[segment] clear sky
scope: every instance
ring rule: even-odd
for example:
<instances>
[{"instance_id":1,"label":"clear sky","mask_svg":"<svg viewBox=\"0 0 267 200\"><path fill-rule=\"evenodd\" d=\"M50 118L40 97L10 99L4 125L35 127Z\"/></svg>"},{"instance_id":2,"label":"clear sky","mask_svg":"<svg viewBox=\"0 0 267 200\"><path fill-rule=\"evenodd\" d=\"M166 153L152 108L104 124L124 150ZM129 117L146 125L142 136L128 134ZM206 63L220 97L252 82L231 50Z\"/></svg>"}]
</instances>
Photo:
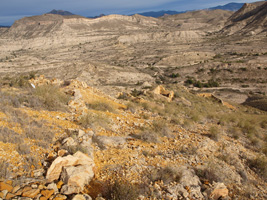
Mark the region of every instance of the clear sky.
<instances>
[{"instance_id":1,"label":"clear sky","mask_svg":"<svg viewBox=\"0 0 267 200\"><path fill-rule=\"evenodd\" d=\"M39 15L49 12L53 9L70 11L72 13L84 16L95 16L101 14L132 14L140 12L152 11L167 10L173 10L180 11L202 9L220 5L224 5L231 2L242 3L247 3L257 1L255 0L188 0L94 0L27 0L0 0L0 25L11 25L16 20L26 16Z\"/></svg>"}]
</instances>

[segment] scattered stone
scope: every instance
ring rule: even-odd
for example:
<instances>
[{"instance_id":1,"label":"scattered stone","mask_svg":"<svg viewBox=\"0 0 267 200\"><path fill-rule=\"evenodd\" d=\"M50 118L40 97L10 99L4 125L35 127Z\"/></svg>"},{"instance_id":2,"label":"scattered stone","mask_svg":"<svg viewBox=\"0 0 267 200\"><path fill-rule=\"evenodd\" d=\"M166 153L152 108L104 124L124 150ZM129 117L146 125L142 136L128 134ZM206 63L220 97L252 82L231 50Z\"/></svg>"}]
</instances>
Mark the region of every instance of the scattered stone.
<instances>
[{"instance_id":1,"label":"scattered stone","mask_svg":"<svg viewBox=\"0 0 267 200\"><path fill-rule=\"evenodd\" d=\"M47 188L47 189L52 190L55 192L53 193L58 193L59 192L58 189L57 185L54 183L52 183L48 185Z\"/></svg>"},{"instance_id":2,"label":"scattered stone","mask_svg":"<svg viewBox=\"0 0 267 200\"><path fill-rule=\"evenodd\" d=\"M60 180L57 184L57 188L60 189L61 189L62 185L64 185L64 182Z\"/></svg>"},{"instance_id":3,"label":"scattered stone","mask_svg":"<svg viewBox=\"0 0 267 200\"><path fill-rule=\"evenodd\" d=\"M225 183L215 183L213 187L208 191L207 191L209 195L210 199L215 200L219 200L219 199L227 197L229 192L227 188L224 184Z\"/></svg>"},{"instance_id":4,"label":"scattered stone","mask_svg":"<svg viewBox=\"0 0 267 200\"><path fill-rule=\"evenodd\" d=\"M33 176L36 178L42 177L44 175L45 171L44 169L37 169L39 170L34 170L33 172Z\"/></svg>"},{"instance_id":5,"label":"scattered stone","mask_svg":"<svg viewBox=\"0 0 267 200\"><path fill-rule=\"evenodd\" d=\"M13 188L12 186L6 183L2 182L0 182L0 191L5 190L9 191L7 192L12 192Z\"/></svg>"},{"instance_id":6,"label":"scattered stone","mask_svg":"<svg viewBox=\"0 0 267 200\"><path fill-rule=\"evenodd\" d=\"M30 186L34 189L37 189L38 187L38 185L34 184Z\"/></svg>"},{"instance_id":7,"label":"scattered stone","mask_svg":"<svg viewBox=\"0 0 267 200\"><path fill-rule=\"evenodd\" d=\"M71 199L74 200L92 200L92 198L88 195L84 194L84 195L79 194L75 196Z\"/></svg>"},{"instance_id":8,"label":"scattered stone","mask_svg":"<svg viewBox=\"0 0 267 200\"><path fill-rule=\"evenodd\" d=\"M48 199L49 198L53 195L54 191L55 190L43 190L42 189L41 194Z\"/></svg>"},{"instance_id":9,"label":"scattered stone","mask_svg":"<svg viewBox=\"0 0 267 200\"><path fill-rule=\"evenodd\" d=\"M96 143L97 143L98 146L102 149L107 149L109 147L114 147L116 148L121 147L126 143L126 139L124 137L120 137L114 136L116 137L100 136L93 136L92 141Z\"/></svg>"},{"instance_id":10,"label":"scattered stone","mask_svg":"<svg viewBox=\"0 0 267 200\"><path fill-rule=\"evenodd\" d=\"M48 154L47 159L48 161L52 161L53 160L57 157L57 153L53 151L52 151Z\"/></svg>"},{"instance_id":11,"label":"scattered stone","mask_svg":"<svg viewBox=\"0 0 267 200\"><path fill-rule=\"evenodd\" d=\"M88 156L78 151L72 156L73 155L69 155L65 157L59 157L56 159L54 161L48 170L46 178L47 178L48 182L51 182L55 180L58 180L62 171L63 166L64 167L82 165L87 165L93 167L94 165L94 161Z\"/></svg>"},{"instance_id":12,"label":"scattered stone","mask_svg":"<svg viewBox=\"0 0 267 200\"><path fill-rule=\"evenodd\" d=\"M106 200L102 197L98 197L94 200Z\"/></svg>"},{"instance_id":13,"label":"scattered stone","mask_svg":"<svg viewBox=\"0 0 267 200\"><path fill-rule=\"evenodd\" d=\"M84 188L84 186L90 182L94 175L94 173L92 167L85 165L80 165L82 166L73 167L75 166L65 167L64 169L61 176L62 179L66 185L63 186L61 192L64 194L70 194L77 193L81 192Z\"/></svg>"},{"instance_id":14,"label":"scattered stone","mask_svg":"<svg viewBox=\"0 0 267 200\"><path fill-rule=\"evenodd\" d=\"M17 195L11 194L13 193L8 193L5 197L4 199L8 200L11 199Z\"/></svg>"},{"instance_id":15,"label":"scattered stone","mask_svg":"<svg viewBox=\"0 0 267 200\"><path fill-rule=\"evenodd\" d=\"M53 200L64 200L68 198L66 196L61 194L57 194L56 197L53 198Z\"/></svg>"},{"instance_id":16,"label":"scattered stone","mask_svg":"<svg viewBox=\"0 0 267 200\"><path fill-rule=\"evenodd\" d=\"M7 180L6 183L12 186L13 185L13 181L11 180Z\"/></svg>"},{"instance_id":17,"label":"scattered stone","mask_svg":"<svg viewBox=\"0 0 267 200\"><path fill-rule=\"evenodd\" d=\"M181 177L179 181L179 184L173 185L168 188L168 192L175 195L175 198L178 198L180 194L181 195L185 198L200 199L204 199L204 198L201 192L201 183L198 177L197 175L196 177L194 170L185 166L184 166L180 168L180 175Z\"/></svg>"},{"instance_id":18,"label":"scattered stone","mask_svg":"<svg viewBox=\"0 0 267 200\"><path fill-rule=\"evenodd\" d=\"M8 190L3 190L0 194L1 196L0 197L4 199L5 199L6 195L8 194Z\"/></svg>"},{"instance_id":19,"label":"scattered stone","mask_svg":"<svg viewBox=\"0 0 267 200\"><path fill-rule=\"evenodd\" d=\"M146 81L142 84L142 89L145 89L153 87L152 86L152 84Z\"/></svg>"},{"instance_id":20,"label":"scattered stone","mask_svg":"<svg viewBox=\"0 0 267 200\"><path fill-rule=\"evenodd\" d=\"M32 190L28 190L22 193L22 197L24 197L35 198L40 192L40 190L38 189L30 189Z\"/></svg>"},{"instance_id":21,"label":"scattered stone","mask_svg":"<svg viewBox=\"0 0 267 200\"><path fill-rule=\"evenodd\" d=\"M15 186L12 191L12 193L16 193L20 188L20 186Z\"/></svg>"},{"instance_id":22,"label":"scattered stone","mask_svg":"<svg viewBox=\"0 0 267 200\"><path fill-rule=\"evenodd\" d=\"M67 137L69 138L65 138L62 142L62 145L70 146L74 146L78 144L77 143L72 137Z\"/></svg>"},{"instance_id":23,"label":"scattered stone","mask_svg":"<svg viewBox=\"0 0 267 200\"><path fill-rule=\"evenodd\" d=\"M62 149L58 151L58 156L62 157L68 154L68 151L64 149Z\"/></svg>"},{"instance_id":24,"label":"scattered stone","mask_svg":"<svg viewBox=\"0 0 267 200\"><path fill-rule=\"evenodd\" d=\"M81 138L84 136L85 136L85 132L83 130L79 129L78 132L78 137Z\"/></svg>"}]
</instances>

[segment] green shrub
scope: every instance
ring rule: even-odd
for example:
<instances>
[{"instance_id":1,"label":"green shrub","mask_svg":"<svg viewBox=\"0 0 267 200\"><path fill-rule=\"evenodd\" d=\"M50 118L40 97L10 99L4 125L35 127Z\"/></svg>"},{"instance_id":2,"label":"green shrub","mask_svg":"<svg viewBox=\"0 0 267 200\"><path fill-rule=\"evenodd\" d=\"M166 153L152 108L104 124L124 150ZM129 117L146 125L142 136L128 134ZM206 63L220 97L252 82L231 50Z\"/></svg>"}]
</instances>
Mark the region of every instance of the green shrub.
<instances>
[{"instance_id":1,"label":"green shrub","mask_svg":"<svg viewBox=\"0 0 267 200\"><path fill-rule=\"evenodd\" d=\"M172 74L168 76L171 78L175 78L180 77L180 74L178 73L172 73Z\"/></svg>"},{"instance_id":2,"label":"green shrub","mask_svg":"<svg viewBox=\"0 0 267 200\"><path fill-rule=\"evenodd\" d=\"M140 90L135 89L131 91L131 95L135 97L139 96L144 94L144 92Z\"/></svg>"}]
</instances>

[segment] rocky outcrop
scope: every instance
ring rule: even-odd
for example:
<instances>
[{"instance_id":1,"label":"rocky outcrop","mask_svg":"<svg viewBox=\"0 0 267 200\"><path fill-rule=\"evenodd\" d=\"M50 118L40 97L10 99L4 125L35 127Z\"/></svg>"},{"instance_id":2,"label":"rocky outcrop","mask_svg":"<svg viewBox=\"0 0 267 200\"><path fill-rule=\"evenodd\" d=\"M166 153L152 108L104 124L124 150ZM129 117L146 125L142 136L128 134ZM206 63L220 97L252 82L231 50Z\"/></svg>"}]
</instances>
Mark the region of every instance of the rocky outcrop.
<instances>
[{"instance_id":1,"label":"rocky outcrop","mask_svg":"<svg viewBox=\"0 0 267 200\"><path fill-rule=\"evenodd\" d=\"M165 89L162 85L160 85L156 87L153 92L155 93L153 94L160 95L166 98L169 102L173 100L174 96L174 92L173 91L169 91Z\"/></svg>"},{"instance_id":2,"label":"rocky outcrop","mask_svg":"<svg viewBox=\"0 0 267 200\"><path fill-rule=\"evenodd\" d=\"M85 185L86 185L90 182L94 175L94 173L92 169L92 166L85 165L81 165L79 166L74 166L64 167L63 172L62 170L61 178L65 185L64 184L61 190L61 191L63 194L67 194L67 195L75 193L79 193L83 191Z\"/></svg>"}]
</instances>

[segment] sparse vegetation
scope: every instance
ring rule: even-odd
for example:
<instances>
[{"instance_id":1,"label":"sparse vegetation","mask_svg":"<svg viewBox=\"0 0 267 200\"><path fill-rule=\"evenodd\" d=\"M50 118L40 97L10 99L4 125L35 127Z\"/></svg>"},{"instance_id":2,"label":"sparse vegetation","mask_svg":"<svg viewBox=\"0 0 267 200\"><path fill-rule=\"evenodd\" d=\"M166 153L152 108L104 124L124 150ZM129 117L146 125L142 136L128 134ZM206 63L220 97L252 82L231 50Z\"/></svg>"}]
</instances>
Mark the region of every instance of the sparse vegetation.
<instances>
[{"instance_id":1,"label":"sparse vegetation","mask_svg":"<svg viewBox=\"0 0 267 200\"><path fill-rule=\"evenodd\" d=\"M192 86L200 88L204 87L206 88L215 87L219 87L219 83L216 81L212 79L208 80L208 82L203 82L190 78L188 78L185 82L186 85L194 85Z\"/></svg>"},{"instance_id":2,"label":"sparse vegetation","mask_svg":"<svg viewBox=\"0 0 267 200\"><path fill-rule=\"evenodd\" d=\"M251 160L248 160L248 163L249 167L265 179L266 182L267 178L267 167L266 169L267 164L267 160L266 156L260 156L256 158Z\"/></svg>"},{"instance_id":3,"label":"sparse vegetation","mask_svg":"<svg viewBox=\"0 0 267 200\"><path fill-rule=\"evenodd\" d=\"M153 182L159 181L162 180L165 184L169 184L170 182L174 182L179 183L179 182L181 178L181 171L180 173L179 168L172 166L168 166L166 167L152 170L149 174L149 179Z\"/></svg>"},{"instance_id":4,"label":"sparse vegetation","mask_svg":"<svg viewBox=\"0 0 267 200\"><path fill-rule=\"evenodd\" d=\"M102 127L106 127L107 129L109 122L109 118L103 114L98 114L89 112L81 116L78 122L79 124L85 128L89 128L89 127L93 128Z\"/></svg>"},{"instance_id":5,"label":"sparse vegetation","mask_svg":"<svg viewBox=\"0 0 267 200\"><path fill-rule=\"evenodd\" d=\"M26 144L20 143L18 144L16 149L18 153L22 155L26 155L31 153L30 146Z\"/></svg>"},{"instance_id":6,"label":"sparse vegetation","mask_svg":"<svg viewBox=\"0 0 267 200\"><path fill-rule=\"evenodd\" d=\"M0 180L3 179L7 179L10 174L10 172L8 168L9 166L9 164L5 161L1 159L0 160L0 170L1 168L0 173Z\"/></svg>"},{"instance_id":7,"label":"sparse vegetation","mask_svg":"<svg viewBox=\"0 0 267 200\"><path fill-rule=\"evenodd\" d=\"M213 165L214 164L210 165L209 165L203 168L195 168L195 172L198 177L199 177L202 182L208 181L210 183L214 182L212 181L218 182L222 181L221 176L220 178L216 169Z\"/></svg>"},{"instance_id":8,"label":"sparse vegetation","mask_svg":"<svg viewBox=\"0 0 267 200\"><path fill-rule=\"evenodd\" d=\"M89 104L87 104L87 108L95 110L107 112L105 111L114 112L115 112L115 108L107 102L93 102Z\"/></svg>"},{"instance_id":9,"label":"sparse vegetation","mask_svg":"<svg viewBox=\"0 0 267 200\"><path fill-rule=\"evenodd\" d=\"M70 98L69 96L60 90L60 88L54 85L44 85L40 86L37 86L35 90L33 90L33 95L35 95L39 97L41 102L42 102L46 109L53 111L56 110L66 111L67 110L66 106Z\"/></svg>"},{"instance_id":10,"label":"sparse vegetation","mask_svg":"<svg viewBox=\"0 0 267 200\"><path fill-rule=\"evenodd\" d=\"M114 182L112 183L108 183L107 190L104 195L105 199L112 200L135 200L137 199L139 195L141 190L140 190L139 186L131 183L127 180L124 178L116 178Z\"/></svg>"},{"instance_id":11,"label":"sparse vegetation","mask_svg":"<svg viewBox=\"0 0 267 200\"><path fill-rule=\"evenodd\" d=\"M75 145L67 146L68 145L63 146L63 149L67 150L71 155L75 154L78 150L79 151L83 153L88 154L88 149L87 149L83 146L79 144Z\"/></svg>"},{"instance_id":12,"label":"sparse vegetation","mask_svg":"<svg viewBox=\"0 0 267 200\"><path fill-rule=\"evenodd\" d=\"M213 126L211 127L210 127L208 136L212 139L216 141L218 141L220 133L221 132L219 128L217 127L219 126Z\"/></svg>"}]
</instances>

